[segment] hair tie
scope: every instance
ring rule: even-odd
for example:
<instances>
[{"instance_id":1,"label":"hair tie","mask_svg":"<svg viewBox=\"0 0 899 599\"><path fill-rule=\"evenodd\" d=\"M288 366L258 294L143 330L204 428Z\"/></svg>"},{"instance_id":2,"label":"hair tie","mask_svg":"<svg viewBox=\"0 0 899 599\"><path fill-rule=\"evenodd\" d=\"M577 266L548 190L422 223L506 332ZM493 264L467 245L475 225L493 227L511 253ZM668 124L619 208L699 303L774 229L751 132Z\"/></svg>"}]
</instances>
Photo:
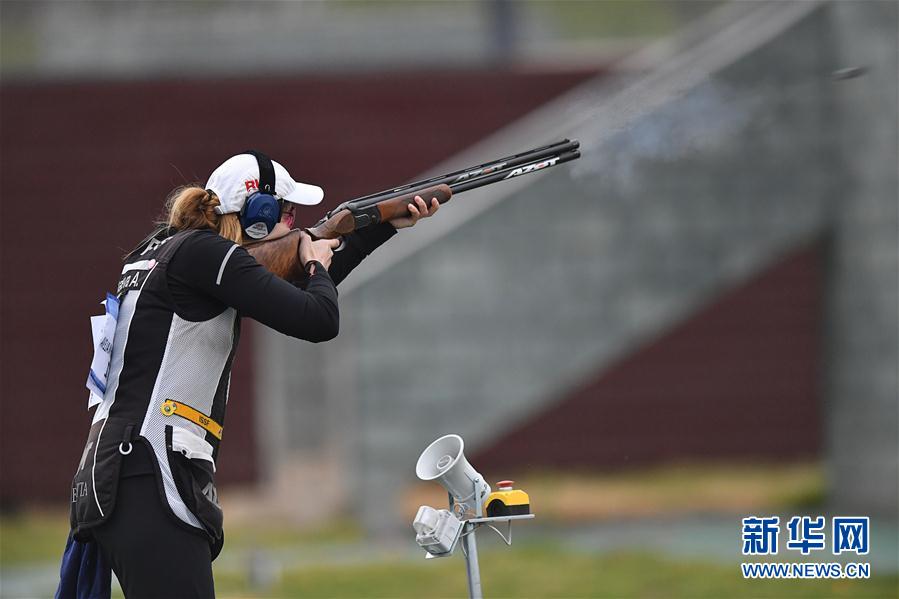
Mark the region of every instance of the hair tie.
<instances>
[{"instance_id":1,"label":"hair tie","mask_svg":"<svg viewBox=\"0 0 899 599\"><path fill-rule=\"evenodd\" d=\"M206 197L203 203L206 209L213 209L221 204L220 201L214 191L210 189L205 189Z\"/></svg>"}]
</instances>

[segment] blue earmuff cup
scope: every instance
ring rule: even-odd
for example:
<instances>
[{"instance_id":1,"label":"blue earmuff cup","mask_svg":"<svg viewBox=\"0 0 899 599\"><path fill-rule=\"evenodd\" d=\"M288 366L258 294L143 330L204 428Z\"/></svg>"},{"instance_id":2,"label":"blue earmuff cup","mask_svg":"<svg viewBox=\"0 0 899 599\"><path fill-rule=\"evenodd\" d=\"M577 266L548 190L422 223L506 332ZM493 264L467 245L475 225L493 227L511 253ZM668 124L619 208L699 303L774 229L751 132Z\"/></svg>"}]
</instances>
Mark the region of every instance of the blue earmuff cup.
<instances>
[{"instance_id":1,"label":"blue earmuff cup","mask_svg":"<svg viewBox=\"0 0 899 599\"><path fill-rule=\"evenodd\" d=\"M246 234L253 239L260 239L271 233L281 216L281 202L276 198L268 193L257 192L248 197L240 216L240 222Z\"/></svg>"}]
</instances>

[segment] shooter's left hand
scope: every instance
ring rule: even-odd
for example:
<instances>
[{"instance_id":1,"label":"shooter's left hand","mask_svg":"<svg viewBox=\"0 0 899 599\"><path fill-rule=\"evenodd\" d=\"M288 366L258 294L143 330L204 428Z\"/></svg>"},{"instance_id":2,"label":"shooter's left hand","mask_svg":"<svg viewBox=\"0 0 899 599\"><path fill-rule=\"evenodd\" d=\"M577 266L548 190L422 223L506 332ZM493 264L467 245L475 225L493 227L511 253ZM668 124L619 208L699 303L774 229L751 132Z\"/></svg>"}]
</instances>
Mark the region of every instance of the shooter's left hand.
<instances>
[{"instance_id":1,"label":"shooter's left hand","mask_svg":"<svg viewBox=\"0 0 899 599\"><path fill-rule=\"evenodd\" d=\"M435 214L439 208L440 204L436 198L432 198L430 209L421 196L415 196L414 203L410 203L407 207L409 212L409 216L397 218L388 221L394 228L400 229L414 226L420 219L426 218Z\"/></svg>"}]
</instances>

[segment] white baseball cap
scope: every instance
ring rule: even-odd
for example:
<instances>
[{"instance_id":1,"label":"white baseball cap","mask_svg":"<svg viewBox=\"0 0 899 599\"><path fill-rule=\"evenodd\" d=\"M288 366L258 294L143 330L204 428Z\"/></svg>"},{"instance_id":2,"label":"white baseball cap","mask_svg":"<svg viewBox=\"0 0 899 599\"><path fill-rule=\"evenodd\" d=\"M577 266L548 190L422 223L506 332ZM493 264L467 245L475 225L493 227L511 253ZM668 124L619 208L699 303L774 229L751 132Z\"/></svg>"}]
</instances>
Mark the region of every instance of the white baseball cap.
<instances>
[{"instance_id":1,"label":"white baseball cap","mask_svg":"<svg viewBox=\"0 0 899 599\"><path fill-rule=\"evenodd\" d=\"M219 198L221 204L214 209L220 214L240 212L247 198L258 191L260 172L256 157L250 154L240 154L231 157L214 170L206 184L206 189L213 191ZM320 187L295 181L281 164L272 160L275 174L275 197L295 203L305 205L317 205L323 200L324 192Z\"/></svg>"}]
</instances>

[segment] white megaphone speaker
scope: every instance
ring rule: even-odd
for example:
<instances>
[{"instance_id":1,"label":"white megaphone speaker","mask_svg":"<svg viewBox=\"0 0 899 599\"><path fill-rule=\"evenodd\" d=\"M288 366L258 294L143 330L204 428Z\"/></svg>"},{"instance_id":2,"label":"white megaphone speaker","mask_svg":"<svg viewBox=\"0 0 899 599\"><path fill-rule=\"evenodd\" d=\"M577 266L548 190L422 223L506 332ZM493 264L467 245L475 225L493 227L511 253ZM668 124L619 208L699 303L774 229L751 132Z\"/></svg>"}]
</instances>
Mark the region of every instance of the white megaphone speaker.
<instances>
[{"instance_id":1,"label":"white megaphone speaker","mask_svg":"<svg viewBox=\"0 0 899 599\"><path fill-rule=\"evenodd\" d=\"M466 504L470 507L476 506L484 500L491 490L484 477L469 464L463 453L464 443L460 435L448 434L432 442L419 457L416 467L416 473L419 478L426 481L436 480L445 488L457 503Z\"/></svg>"}]
</instances>

